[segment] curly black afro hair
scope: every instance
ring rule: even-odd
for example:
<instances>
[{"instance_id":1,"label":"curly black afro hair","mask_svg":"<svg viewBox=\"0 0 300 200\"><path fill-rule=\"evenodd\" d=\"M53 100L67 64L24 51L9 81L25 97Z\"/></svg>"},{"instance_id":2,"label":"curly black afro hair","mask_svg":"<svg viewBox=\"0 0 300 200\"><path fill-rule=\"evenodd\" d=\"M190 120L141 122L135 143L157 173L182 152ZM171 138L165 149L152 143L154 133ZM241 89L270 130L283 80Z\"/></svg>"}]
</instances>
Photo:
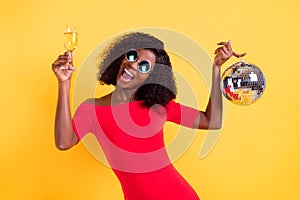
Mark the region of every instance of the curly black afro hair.
<instances>
[{"instance_id":1,"label":"curly black afro hair","mask_svg":"<svg viewBox=\"0 0 300 200\"><path fill-rule=\"evenodd\" d=\"M169 101L176 98L177 91L174 77L170 60L168 55L164 48L163 42L151 35L139 32L125 34L115 39L110 45L106 47L101 56L101 61L99 65L99 71L96 78L100 81L100 84L115 85L117 84L117 77L120 67L122 61L125 53L132 49L146 49L151 51L155 55L156 59L155 65L154 69L145 82L138 88L136 94L135 92L134 100L143 100L146 107L151 107L152 105L159 104L165 107L169 102Z\"/></svg>"}]
</instances>

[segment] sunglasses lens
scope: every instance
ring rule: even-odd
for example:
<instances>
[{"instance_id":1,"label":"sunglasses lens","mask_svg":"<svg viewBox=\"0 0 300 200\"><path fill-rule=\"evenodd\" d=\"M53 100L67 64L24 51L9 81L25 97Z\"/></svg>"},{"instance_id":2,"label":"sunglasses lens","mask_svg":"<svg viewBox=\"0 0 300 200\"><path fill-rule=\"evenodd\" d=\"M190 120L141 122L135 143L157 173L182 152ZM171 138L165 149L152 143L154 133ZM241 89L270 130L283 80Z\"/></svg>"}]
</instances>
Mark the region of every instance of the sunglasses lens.
<instances>
[{"instance_id":1,"label":"sunglasses lens","mask_svg":"<svg viewBox=\"0 0 300 200\"><path fill-rule=\"evenodd\" d=\"M150 63L147 61L141 61L139 64L139 71L143 73L146 73L150 71L151 67Z\"/></svg>"},{"instance_id":2,"label":"sunglasses lens","mask_svg":"<svg viewBox=\"0 0 300 200\"><path fill-rule=\"evenodd\" d=\"M132 50L127 53L126 54L126 59L131 62L135 61L137 59L138 55L137 51L133 50Z\"/></svg>"}]
</instances>

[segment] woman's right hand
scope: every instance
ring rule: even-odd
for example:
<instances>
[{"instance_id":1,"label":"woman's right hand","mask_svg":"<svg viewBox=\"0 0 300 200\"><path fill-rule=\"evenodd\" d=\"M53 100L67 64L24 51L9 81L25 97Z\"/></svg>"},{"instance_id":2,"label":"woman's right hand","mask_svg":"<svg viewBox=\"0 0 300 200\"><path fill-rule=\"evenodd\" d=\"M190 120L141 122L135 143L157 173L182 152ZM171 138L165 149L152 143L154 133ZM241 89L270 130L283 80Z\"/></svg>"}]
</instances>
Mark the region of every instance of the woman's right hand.
<instances>
[{"instance_id":1,"label":"woman's right hand","mask_svg":"<svg viewBox=\"0 0 300 200\"><path fill-rule=\"evenodd\" d=\"M76 69L77 68L73 67L73 56L70 52L66 52L62 55L59 55L57 59L52 63L52 69L57 78L59 82L65 82L71 80L72 75L73 73Z\"/></svg>"}]
</instances>

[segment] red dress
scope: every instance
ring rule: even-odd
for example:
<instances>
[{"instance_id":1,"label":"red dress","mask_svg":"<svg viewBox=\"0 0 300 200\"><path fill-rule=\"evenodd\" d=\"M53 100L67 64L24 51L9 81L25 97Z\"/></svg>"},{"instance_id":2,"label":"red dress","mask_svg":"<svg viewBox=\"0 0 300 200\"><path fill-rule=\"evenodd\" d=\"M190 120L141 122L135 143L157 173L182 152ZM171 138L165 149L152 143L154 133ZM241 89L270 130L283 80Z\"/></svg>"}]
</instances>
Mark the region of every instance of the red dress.
<instances>
[{"instance_id":1,"label":"red dress","mask_svg":"<svg viewBox=\"0 0 300 200\"><path fill-rule=\"evenodd\" d=\"M98 106L85 102L78 107L73 118L73 128L79 139L82 139L89 132L93 133L96 137L111 167L118 178L121 184L125 200L198 200L199 198L193 189L174 167L168 156L165 146L163 136L163 127L165 122L170 121L188 127L192 128L199 111L172 101L165 107L157 105L150 108L150 109L142 105L142 101L136 101L127 103L110 106Z\"/></svg>"}]
</instances>

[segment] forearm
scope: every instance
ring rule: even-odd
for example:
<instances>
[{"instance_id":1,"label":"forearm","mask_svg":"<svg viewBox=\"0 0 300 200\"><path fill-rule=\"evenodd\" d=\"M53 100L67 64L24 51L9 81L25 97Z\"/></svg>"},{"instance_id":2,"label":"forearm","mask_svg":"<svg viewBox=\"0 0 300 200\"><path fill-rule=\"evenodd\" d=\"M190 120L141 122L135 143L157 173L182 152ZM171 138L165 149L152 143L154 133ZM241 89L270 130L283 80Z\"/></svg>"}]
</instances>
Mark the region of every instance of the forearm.
<instances>
[{"instance_id":1,"label":"forearm","mask_svg":"<svg viewBox=\"0 0 300 200\"><path fill-rule=\"evenodd\" d=\"M70 99L69 95L70 89L70 81L67 81L63 82L59 82L58 87L58 98L56 111L55 124L55 143L57 148L62 150L67 149L73 146L77 142L77 138L73 132L72 121L70 107Z\"/></svg>"},{"instance_id":2,"label":"forearm","mask_svg":"<svg viewBox=\"0 0 300 200\"><path fill-rule=\"evenodd\" d=\"M223 107L222 102L222 96L221 91L219 87L220 81L220 67L219 67L214 64L213 66L212 77L212 85L211 92L209 100L205 113L206 116L208 121L209 121L209 129L217 129L221 128L222 124L222 111Z\"/></svg>"},{"instance_id":3,"label":"forearm","mask_svg":"<svg viewBox=\"0 0 300 200\"><path fill-rule=\"evenodd\" d=\"M233 55L238 58L242 57L246 55L246 53L240 54L237 53L232 50L231 45L231 40L227 41L229 42L222 42L218 43L218 45L222 45L215 50L215 55L213 68L212 79L212 85L210 97L209 102L208 104L205 112L200 112L198 117L195 122L194 126L199 128L210 129L217 129L221 128L222 124L222 112L223 108L222 101L222 96L220 88L220 69L223 64ZM198 122L198 127L197 125Z\"/></svg>"}]
</instances>

